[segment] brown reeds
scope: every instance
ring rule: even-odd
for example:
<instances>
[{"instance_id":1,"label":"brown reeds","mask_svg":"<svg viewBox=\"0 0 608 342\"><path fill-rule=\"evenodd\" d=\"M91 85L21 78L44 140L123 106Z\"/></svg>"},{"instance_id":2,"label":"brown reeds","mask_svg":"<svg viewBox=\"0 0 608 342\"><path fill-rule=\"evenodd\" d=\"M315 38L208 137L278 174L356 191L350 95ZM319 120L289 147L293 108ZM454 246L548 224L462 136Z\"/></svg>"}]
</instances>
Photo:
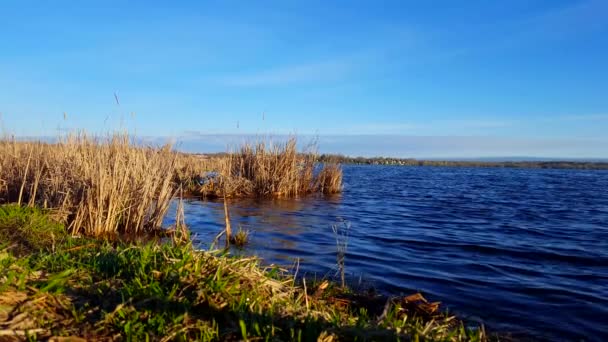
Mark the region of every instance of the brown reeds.
<instances>
[{"instance_id":1,"label":"brown reeds","mask_svg":"<svg viewBox=\"0 0 608 342\"><path fill-rule=\"evenodd\" d=\"M326 194L331 194L338 193L342 191L342 173L340 165L336 163L325 163L324 166L317 176L316 181L315 187L316 191Z\"/></svg>"},{"instance_id":2,"label":"brown reeds","mask_svg":"<svg viewBox=\"0 0 608 342\"><path fill-rule=\"evenodd\" d=\"M225 196L230 197L296 197L314 192L333 193L341 191L342 171L338 164L328 164L317 167L316 144L310 144L303 153L298 153L297 146L297 139L293 136L284 143L275 144L259 141L254 144L245 143L237 152L228 154L221 162L217 170L218 176L207 180L199 189L203 195L215 197Z\"/></svg>"},{"instance_id":3,"label":"brown reeds","mask_svg":"<svg viewBox=\"0 0 608 342\"><path fill-rule=\"evenodd\" d=\"M177 189L218 197L294 197L314 192L331 193L341 191L342 171L337 164L318 165L314 143L303 153L298 153L296 139L292 138L282 144L270 144L263 142L243 145L239 152L211 158L174 152L169 145L162 147L142 147L134 143L127 134L116 134L101 138L94 138L79 134L60 138L57 143L21 142L11 138L0 139L0 203L15 203L53 209L55 214L68 228L71 233L97 236L128 235L148 232L159 228Z\"/></svg>"},{"instance_id":4,"label":"brown reeds","mask_svg":"<svg viewBox=\"0 0 608 342\"><path fill-rule=\"evenodd\" d=\"M167 146L160 148L146 148L136 147L125 134L117 134L104 138L91 138L82 134L65 137L55 144L48 144L40 142L19 142L12 139L0 140L0 176L2 180L0 190L0 202L15 202L52 208L68 226L72 233L99 236L113 235L119 233L133 234L152 230L160 227L174 192L175 153Z\"/></svg>"},{"instance_id":5,"label":"brown reeds","mask_svg":"<svg viewBox=\"0 0 608 342\"><path fill-rule=\"evenodd\" d=\"M223 157L217 156L210 156L195 154L182 153L176 152L175 169L175 174L174 181L181 186L186 193L197 192L204 178L205 174L218 170L222 162Z\"/></svg>"}]
</instances>

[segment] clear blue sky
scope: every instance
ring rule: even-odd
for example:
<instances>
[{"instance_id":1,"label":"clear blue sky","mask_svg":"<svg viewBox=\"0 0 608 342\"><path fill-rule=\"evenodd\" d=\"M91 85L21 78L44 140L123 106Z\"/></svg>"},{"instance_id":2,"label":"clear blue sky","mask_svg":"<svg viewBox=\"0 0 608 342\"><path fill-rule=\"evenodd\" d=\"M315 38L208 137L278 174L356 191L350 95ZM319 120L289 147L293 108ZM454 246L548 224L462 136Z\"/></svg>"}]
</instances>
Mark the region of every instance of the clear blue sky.
<instances>
[{"instance_id":1,"label":"clear blue sky","mask_svg":"<svg viewBox=\"0 0 608 342\"><path fill-rule=\"evenodd\" d=\"M559 157L608 157L608 0L412 1L311 1L128 1L53 1L3 0L0 4L0 119L4 129L20 136L46 136L70 129L84 129L98 133L122 127L143 136L203 140L207 135L282 134L317 134L328 142L342 140L331 152L437 157L521 155ZM412 151L412 137L424 148ZM360 146L368 138L371 145Z\"/></svg>"}]
</instances>

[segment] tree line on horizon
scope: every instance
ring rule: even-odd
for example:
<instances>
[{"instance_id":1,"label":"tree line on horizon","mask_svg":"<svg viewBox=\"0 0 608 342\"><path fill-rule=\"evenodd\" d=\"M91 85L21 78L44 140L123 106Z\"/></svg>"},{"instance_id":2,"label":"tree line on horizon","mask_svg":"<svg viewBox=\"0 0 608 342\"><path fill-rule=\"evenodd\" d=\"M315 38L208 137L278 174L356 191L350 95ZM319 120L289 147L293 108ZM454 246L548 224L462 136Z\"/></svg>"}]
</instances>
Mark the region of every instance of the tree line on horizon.
<instances>
[{"instance_id":1,"label":"tree line on horizon","mask_svg":"<svg viewBox=\"0 0 608 342\"><path fill-rule=\"evenodd\" d=\"M318 159L319 162L324 163L328 162L346 164L369 165L389 165L412 166L435 166L458 167L484 167L507 168L531 168L554 169L583 169L608 170L608 162L576 161L469 161L447 160L420 160L412 158L376 157L354 157L337 154L321 154Z\"/></svg>"}]
</instances>

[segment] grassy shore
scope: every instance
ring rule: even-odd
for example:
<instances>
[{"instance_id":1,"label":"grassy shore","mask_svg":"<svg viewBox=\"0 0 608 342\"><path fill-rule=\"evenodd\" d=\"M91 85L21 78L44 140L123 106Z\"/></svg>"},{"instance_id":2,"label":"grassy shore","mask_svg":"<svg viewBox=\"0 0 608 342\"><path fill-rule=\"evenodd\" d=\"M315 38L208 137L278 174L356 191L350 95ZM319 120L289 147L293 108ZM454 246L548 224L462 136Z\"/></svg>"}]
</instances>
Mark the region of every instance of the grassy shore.
<instances>
[{"instance_id":1,"label":"grassy shore","mask_svg":"<svg viewBox=\"0 0 608 342\"><path fill-rule=\"evenodd\" d=\"M195 251L190 244L169 241L125 242L71 237L63 225L56 222L43 210L12 205L0 207L0 239L4 242L0 248L0 340L61 340L60 336L93 340L161 341L180 340L275 340L296 341L381 340L482 341L487 339L483 330L466 328L456 318L440 312L437 303L428 303L419 295L402 298L389 298L371 294L356 294L325 281L300 284L279 268L262 268L255 258L234 258L219 252Z\"/></svg>"},{"instance_id":2,"label":"grassy shore","mask_svg":"<svg viewBox=\"0 0 608 342\"><path fill-rule=\"evenodd\" d=\"M171 200L185 191L214 196L295 197L315 192L328 193L341 191L342 173L339 165L327 163L319 167L315 152L297 153L295 139L279 145L250 144L215 161L175 152L170 147L140 147L129 136L118 134L99 139L82 135L66 137L55 144L0 139L0 340L33 340L65 341L96 340L159 341L182 340L279 340L292 341L381 340L478 341L487 339L483 329L467 329L459 320L440 311L438 303L429 303L420 295L390 298L370 293L356 293L327 281L297 281L282 269L262 267L255 258L234 258L222 251L198 251L193 248L180 209L173 230L161 226ZM227 210L226 236L236 244L246 244L246 231L230 236Z\"/></svg>"}]
</instances>

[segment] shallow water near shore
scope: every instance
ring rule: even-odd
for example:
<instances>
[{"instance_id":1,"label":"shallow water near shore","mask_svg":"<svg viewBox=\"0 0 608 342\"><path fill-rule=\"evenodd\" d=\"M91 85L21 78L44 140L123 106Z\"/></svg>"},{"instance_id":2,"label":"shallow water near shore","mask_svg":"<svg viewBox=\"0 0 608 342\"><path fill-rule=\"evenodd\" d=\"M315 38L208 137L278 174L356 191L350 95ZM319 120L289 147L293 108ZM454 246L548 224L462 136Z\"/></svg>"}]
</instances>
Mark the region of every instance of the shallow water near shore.
<instances>
[{"instance_id":1,"label":"shallow water near shore","mask_svg":"<svg viewBox=\"0 0 608 342\"><path fill-rule=\"evenodd\" d=\"M290 267L299 259L298 275L334 276L336 272L336 240L332 225L348 230L348 247L346 257L346 271L351 281L361 279L367 285L392 295L407 294L419 290L432 301L441 301L452 311L468 321L481 322L491 329L544 340L607 340L608 334L608 171L380 166L348 166L344 167L344 192L334 196L313 196L297 199L253 200L234 200L229 203L233 229L241 227L250 231L251 242L241 253L260 256L267 263ZM187 200L185 204L186 221L193 233L195 242L205 249L224 227L223 202Z\"/></svg>"}]
</instances>

